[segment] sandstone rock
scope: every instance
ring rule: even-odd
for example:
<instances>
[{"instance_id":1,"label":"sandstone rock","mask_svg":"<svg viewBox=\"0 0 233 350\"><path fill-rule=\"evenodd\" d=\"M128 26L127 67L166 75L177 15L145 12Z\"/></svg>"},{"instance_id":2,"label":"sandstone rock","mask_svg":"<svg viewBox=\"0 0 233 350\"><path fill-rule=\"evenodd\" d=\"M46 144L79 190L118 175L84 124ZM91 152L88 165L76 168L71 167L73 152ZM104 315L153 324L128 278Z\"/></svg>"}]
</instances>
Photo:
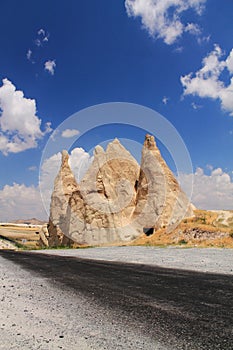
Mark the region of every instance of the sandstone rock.
<instances>
[{"instance_id":1,"label":"sandstone rock","mask_svg":"<svg viewBox=\"0 0 233 350\"><path fill-rule=\"evenodd\" d=\"M50 215L48 228L49 234L48 240L49 246L66 245L72 243L69 238L67 228L69 224L66 216L68 204L71 197L74 191L78 189L78 185L68 163L69 159L68 151L62 151L62 162L60 170L55 180L53 193L52 194L50 208Z\"/></svg>"},{"instance_id":2,"label":"sandstone rock","mask_svg":"<svg viewBox=\"0 0 233 350\"><path fill-rule=\"evenodd\" d=\"M156 228L167 227L168 230L179 223L184 217L193 215L193 210L187 197L180 187L175 177L162 157L153 136L149 135L146 135L142 153L141 168L139 177L135 212L134 215L137 216L137 222L139 226L146 228Z\"/></svg>"},{"instance_id":3,"label":"sandstone rock","mask_svg":"<svg viewBox=\"0 0 233 350\"><path fill-rule=\"evenodd\" d=\"M93 162L80 184L80 189L74 192L72 197L67 215L70 223L69 229L69 233L73 240L88 244L113 243L132 239L137 234L133 228L129 227L135 206L136 197L135 184L138 178L139 172L139 166L136 161L131 155L120 143L116 138L113 142L109 143L106 152L98 145L95 150Z\"/></svg>"},{"instance_id":4,"label":"sandstone rock","mask_svg":"<svg viewBox=\"0 0 233 350\"><path fill-rule=\"evenodd\" d=\"M42 225L40 230L39 233L40 238L39 243L41 246L45 246L47 247L49 246L49 242L48 240L49 234L47 224L43 224L45 225Z\"/></svg>"},{"instance_id":5,"label":"sandstone rock","mask_svg":"<svg viewBox=\"0 0 233 350\"><path fill-rule=\"evenodd\" d=\"M68 153L63 150L61 168L55 181L54 190L51 201L48 244L53 245L70 244L74 242L82 244L96 245L110 243L118 243L135 239L146 229L157 228L164 226L170 228L181 220L185 215L191 216L193 212L190 204L186 196L181 190L177 181L163 159L157 147L153 136L147 135L145 141L142 152L141 169L133 157L121 144L117 139L110 143L105 152L102 147L96 146L94 154L94 160L80 184L77 183L68 163Z\"/></svg>"}]
</instances>

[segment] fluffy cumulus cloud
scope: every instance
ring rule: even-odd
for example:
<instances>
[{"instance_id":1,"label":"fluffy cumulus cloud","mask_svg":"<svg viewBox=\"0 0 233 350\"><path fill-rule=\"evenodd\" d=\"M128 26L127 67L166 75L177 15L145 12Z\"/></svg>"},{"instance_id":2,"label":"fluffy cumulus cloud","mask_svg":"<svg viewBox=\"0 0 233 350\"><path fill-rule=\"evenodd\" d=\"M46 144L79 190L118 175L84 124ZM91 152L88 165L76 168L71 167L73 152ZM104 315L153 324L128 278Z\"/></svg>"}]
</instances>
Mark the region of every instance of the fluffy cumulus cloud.
<instances>
[{"instance_id":1,"label":"fluffy cumulus cloud","mask_svg":"<svg viewBox=\"0 0 233 350\"><path fill-rule=\"evenodd\" d=\"M184 95L194 95L198 96L202 98L209 98L220 101L222 109L228 112L233 116L233 48L228 57L224 60L224 55L222 50L219 45L215 45L214 50L205 57L202 62L202 67L195 73L190 73L186 75L181 77L181 82L183 86L184 90ZM229 79L229 82L225 83L223 79L221 79L221 75L224 71L226 73Z\"/></svg>"},{"instance_id":2,"label":"fluffy cumulus cloud","mask_svg":"<svg viewBox=\"0 0 233 350\"><path fill-rule=\"evenodd\" d=\"M55 60L49 60L45 62L44 67L45 71L49 72L52 75L54 75L56 66L56 64Z\"/></svg>"},{"instance_id":3,"label":"fluffy cumulus cloud","mask_svg":"<svg viewBox=\"0 0 233 350\"><path fill-rule=\"evenodd\" d=\"M80 134L80 131L76 129L67 129L62 132L62 137L65 138L71 138Z\"/></svg>"},{"instance_id":4,"label":"fluffy cumulus cloud","mask_svg":"<svg viewBox=\"0 0 233 350\"><path fill-rule=\"evenodd\" d=\"M10 221L16 219L28 219L34 217L41 219L46 218L46 214L43 205L41 201L40 193L37 187L32 186L28 186L28 187L23 184L14 184L11 186L7 185L3 187L0 191L0 221L3 222Z\"/></svg>"},{"instance_id":5,"label":"fluffy cumulus cloud","mask_svg":"<svg viewBox=\"0 0 233 350\"><path fill-rule=\"evenodd\" d=\"M0 151L6 155L9 153L17 153L28 149L37 147L38 140L43 138L44 134L51 131L50 124L48 123L45 131L41 131L41 121L36 114L36 100L24 97L24 93L16 88L8 79L4 79L3 84L0 88Z\"/></svg>"},{"instance_id":6,"label":"fluffy cumulus cloud","mask_svg":"<svg viewBox=\"0 0 233 350\"><path fill-rule=\"evenodd\" d=\"M205 174L204 170L200 168L197 169L194 175L194 179L194 183L192 201L195 206L200 209L217 210L223 210L221 209L229 210L233 210L233 183L229 174L225 172L220 168L214 169L208 165L208 169L210 170L210 174ZM191 175L184 174L179 177L179 180L184 191L186 190L190 183L190 179Z\"/></svg>"},{"instance_id":7,"label":"fluffy cumulus cloud","mask_svg":"<svg viewBox=\"0 0 233 350\"><path fill-rule=\"evenodd\" d=\"M191 34L199 36L202 32L196 23L183 23L182 18L182 14L186 11L191 9L200 15L203 11L206 0L125 0L125 5L128 16L133 17L140 17L142 22L143 27L147 30L152 37L161 38L167 45L173 44L184 32L188 32Z\"/></svg>"}]
</instances>

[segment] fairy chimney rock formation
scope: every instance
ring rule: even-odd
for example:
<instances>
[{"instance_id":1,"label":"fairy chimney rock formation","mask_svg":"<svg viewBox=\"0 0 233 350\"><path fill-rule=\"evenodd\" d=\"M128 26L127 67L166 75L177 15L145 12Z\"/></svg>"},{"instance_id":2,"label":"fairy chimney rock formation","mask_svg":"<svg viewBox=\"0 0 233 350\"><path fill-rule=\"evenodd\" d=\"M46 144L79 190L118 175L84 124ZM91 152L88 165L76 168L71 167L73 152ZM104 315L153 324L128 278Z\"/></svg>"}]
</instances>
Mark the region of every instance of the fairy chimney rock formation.
<instances>
[{"instance_id":1,"label":"fairy chimney rock formation","mask_svg":"<svg viewBox=\"0 0 233 350\"><path fill-rule=\"evenodd\" d=\"M141 167L130 153L122 145L117 138L108 145L106 151L99 145L95 148L93 161L82 180L78 185L69 165L69 157L66 151L62 151L62 164L59 172L55 180L54 189L51 200L49 228L49 246L74 243L93 245L117 243L132 240L142 234L145 228L171 227L179 222L183 217L193 215L192 208L185 194L180 188L178 183L173 174L164 161L152 135L146 135L142 152Z\"/></svg>"},{"instance_id":2,"label":"fairy chimney rock formation","mask_svg":"<svg viewBox=\"0 0 233 350\"><path fill-rule=\"evenodd\" d=\"M146 228L157 228L164 227L171 228L178 223L185 217L193 216L193 211L188 199L184 192L181 189L175 177L162 157L153 136L147 134L143 145L142 154L140 174L138 183L137 198L137 204L135 210L135 214L140 225Z\"/></svg>"},{"instance_id":3,"label":"fairy chimney rock formation","mask_svg":"<svg viewBox=\"0 0 233 350\"><path fill-rule=\"evenodd\" d=\"M74 192L78 189L78 185L69 165L69 156L68 152L64 150L62 154L61 166L58 174L56 178L55 177L54 187L51 199L49 224L48 229L49 233L48 242L49 246L66 245L70 243L69 235L64 235L65 231L67 234L67 220L66 216L68 205L70 198Z\"/></svg>"}]
</instances>

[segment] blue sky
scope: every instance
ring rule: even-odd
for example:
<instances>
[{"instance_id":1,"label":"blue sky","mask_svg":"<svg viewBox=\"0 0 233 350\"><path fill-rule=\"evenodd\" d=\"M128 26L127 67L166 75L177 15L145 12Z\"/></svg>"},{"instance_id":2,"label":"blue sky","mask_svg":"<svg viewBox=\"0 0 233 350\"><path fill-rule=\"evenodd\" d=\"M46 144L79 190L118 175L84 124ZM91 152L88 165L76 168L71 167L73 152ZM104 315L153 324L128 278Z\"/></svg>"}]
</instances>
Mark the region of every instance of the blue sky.
<instances>
[{"instance_id":1,"label":"blue sky","mask_svg":"<svg viewBox=\"0 0 233 350\"><path fill-rule=\"evenodd\" d=\"M171 122L183 139L191 157L195 175L193 203L197 206L208 209L233 209L233 185L232 181L233 161L232 155L233 143L233 84L231 80L233 73L233 3L228 0L135 0L70 1L66 2L48 1L33 2L26 0L19 2L15 0L1 4L0 41L1 52L0 59L0 162L1 166L0 187L0 220L34 216L47 217L40 205L36 205L40 199L38 181L42 152L51 134L71 115L83 109L97 104L113 102L127 102L142 105L158 112ZM94 132L90 137L94 145L109 138L122 136L122 128L115 125L112 129L102 128L100 140ZM142 134L128 128L129 138L143 144ZM90 139L83 137L77 145L89 151ZM78 137L79 124L68 133L65 138ZM191 174L183 174L184 187Z\"/></svg>"}]
</instances>

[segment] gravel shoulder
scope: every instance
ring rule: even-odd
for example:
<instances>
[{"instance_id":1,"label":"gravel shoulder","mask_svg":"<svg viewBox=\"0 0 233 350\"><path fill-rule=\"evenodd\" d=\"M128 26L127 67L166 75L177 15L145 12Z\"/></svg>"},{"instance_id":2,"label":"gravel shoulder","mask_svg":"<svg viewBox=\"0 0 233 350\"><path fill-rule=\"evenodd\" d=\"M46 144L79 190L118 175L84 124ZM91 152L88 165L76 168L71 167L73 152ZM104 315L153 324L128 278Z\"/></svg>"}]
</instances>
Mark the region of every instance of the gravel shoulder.
<instances>
[{"instance_id":1,"label":"gravel shoulder","mask_svg":"<svg viewBox=\"0 0 233 350\"><path fill-rule=\"evenodd\" d=\"M46 279L38 276L34 276L29 272L23 269L10 261L0 257L0 332L1 336L0 349L5 350L16 350L23 349L28 350L47 349L51 350L64 349L78 350L77 349L89 350L93 349L86 344L85 335L80 332L79 328L82 323L77 315L77 324L72 322L70 311L72 303L72 296L68 297L69 302L65 300L62 291L51 286Z\"/></svg>"},{"instance_id":2,"label":"gravel shoulder","mask_svg":"<svg viewBox=\"0 0 233 350\"><path fill-rule=\"evenodd\" d=\"M74 257L88 259L111 261L142 264L159 266L167 268L183 269L202 272L213 273L228 274L233 275L233 249L203 248L178 248L174 247L160 248L154 247L132 246L126 247L106 247L82 249L50 250L40 250L35 252L53 255Z\"/></svg>"}]
</instances>

